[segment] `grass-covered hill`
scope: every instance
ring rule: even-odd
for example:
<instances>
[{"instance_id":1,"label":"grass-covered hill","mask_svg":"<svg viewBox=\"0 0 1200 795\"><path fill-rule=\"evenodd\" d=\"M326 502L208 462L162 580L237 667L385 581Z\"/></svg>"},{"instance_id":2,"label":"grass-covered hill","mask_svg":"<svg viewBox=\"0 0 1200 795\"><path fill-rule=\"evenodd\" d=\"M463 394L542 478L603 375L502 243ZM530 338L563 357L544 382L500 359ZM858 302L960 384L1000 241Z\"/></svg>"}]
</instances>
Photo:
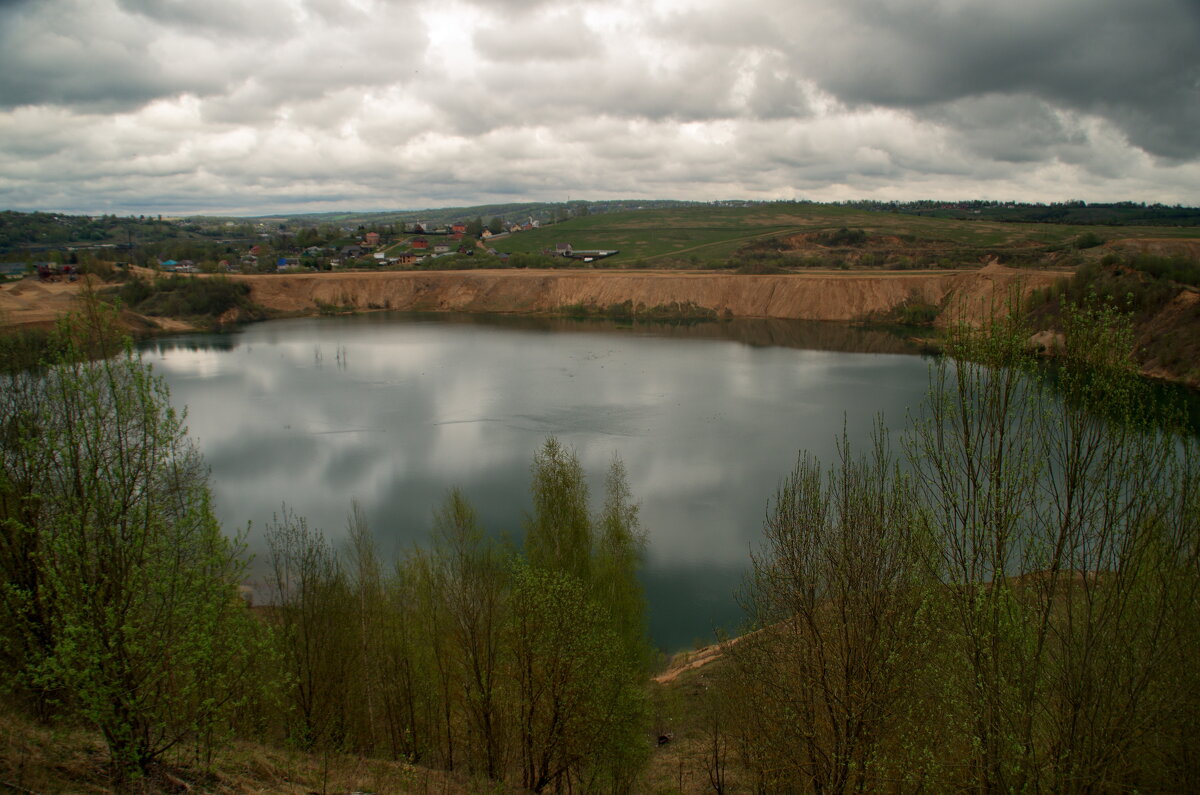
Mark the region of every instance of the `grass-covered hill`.
<instances>
[{"instance_id":1,"label":"grass-covered hill","mask_svg":"<svg viewBox=\"0 0 1200 795\"><path fill-rule=\"evenodd\" d=\"M1083 251L1116 239L1151 238L1200 240L1200 227L1123 226L1119 227L947 219L832 205L782 203L732 207L705 205L588 215L514 235L490 243L501 252L532 254L554 249L558 243L568 243L576 249L618 249L620 253L602 262L613 267L763 267L840 267L844 264L884 267L953 267L973 265L993 256L1011 265L1056 264L1067 253Z\"/></svg>"}]
</instances>

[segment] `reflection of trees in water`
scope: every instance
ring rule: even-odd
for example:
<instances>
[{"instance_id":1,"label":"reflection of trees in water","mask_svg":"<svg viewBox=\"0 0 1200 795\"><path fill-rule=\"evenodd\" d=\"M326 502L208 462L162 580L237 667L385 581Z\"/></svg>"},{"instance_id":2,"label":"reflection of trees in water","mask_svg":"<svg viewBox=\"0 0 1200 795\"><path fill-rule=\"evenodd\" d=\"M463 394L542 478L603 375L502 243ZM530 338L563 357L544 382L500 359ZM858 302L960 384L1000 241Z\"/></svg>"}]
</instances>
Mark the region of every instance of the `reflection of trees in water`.
<instances>
[{"instance_id":1,"label":"reflection of trees in water","mask_svg":"<svg viewBox=\"0 0 1200 795\"><path fill-rule=\"evenodd\" d=\"M919 352L919 346L900 334L843 323L772 319L742 319L669 328L665 336L705 339L723 339L741 342L753 346L772 346L845 352L914 354Z\"/></svg>"},{"instance_id":2,"label":"reflection of trees in water","mask_svg":"<svg viewBox=\"0 0 1200 795\"><path fill-rule=\"evenodd\" d=\"M224 334L198 333L184 336L153 339L139 346L144 353L163 354L175 351L187 351L191 352L206 351L232 351L235 346L235 335Z\"/></svg>"},{"instance_id":3,"label":"reflection of trees in water","mask_svg":"<svg viewBox=\"0 0 1200 795\"><path fill-rule=\"evenodd\" d=\"M904 335L902 330L871 328L845 323L795 320L774 318L764 319L741 318L721 321L671 320L616 320L597 318L572 318L490 314L383 312L335 319L340 323L376 325L387 325L403 321L442 322L454 324L488 326L508 329L568 333L627 333L677 339L701 339L734 341L757 347L782 347L843 352L913 354L921 353L921 346ZM176 351L232 351L237 343L238 335L202 333L151 340L142 346L142 351L160 354Z\"/></svg>"},{"instance_id":4,"label":"reflection of trees in water","mask_svg":"<svg viewBox=\"0 0 1200 795\"><path fill-rule=\"evenodd\" d=\"M728 340L760 347L782 347L843 352L913 354L921 353L921 346L898 331L866 327L845 323L768 318L742 318L719 321L621 320L586 318L539 317L523 315L397 313L374 317L395 320L398 316L472 325L484 325L512 329L554 332L619 333L682 339Z\"/></svg>"}]
</instances>

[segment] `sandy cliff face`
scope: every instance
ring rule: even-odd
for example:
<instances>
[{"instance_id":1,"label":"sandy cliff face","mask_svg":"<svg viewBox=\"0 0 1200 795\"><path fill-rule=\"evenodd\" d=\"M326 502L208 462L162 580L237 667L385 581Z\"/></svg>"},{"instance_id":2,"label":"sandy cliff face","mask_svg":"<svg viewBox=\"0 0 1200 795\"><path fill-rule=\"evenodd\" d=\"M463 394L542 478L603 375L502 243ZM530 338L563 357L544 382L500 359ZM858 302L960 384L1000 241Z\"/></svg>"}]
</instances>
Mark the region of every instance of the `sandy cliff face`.
<instances>
[{"instance_id":1,"label":"sandy cliff face","mask_svg":"<svg viewBox=\"0 0 1200 795\"><path fill-rule=\"evenodd\" d=\"M1066 274L1015 270L993 265L973 272L880 272L847 274L838 272L757 276L714 273L603 271L494 271L358 273L239 277L251 283L252 300L270 309L285 312L311 312L325 305L358 309L524 313L548 313L579 305L603 308L628 301L646 309L673 304L690 305L724 316L844 321L884 314L910 299L943 306L956 316L961 310L970 318L980 317L993 300L1002 300L1012 291L1026 292L1049 284Z\"/></svg>"}]
</instances>

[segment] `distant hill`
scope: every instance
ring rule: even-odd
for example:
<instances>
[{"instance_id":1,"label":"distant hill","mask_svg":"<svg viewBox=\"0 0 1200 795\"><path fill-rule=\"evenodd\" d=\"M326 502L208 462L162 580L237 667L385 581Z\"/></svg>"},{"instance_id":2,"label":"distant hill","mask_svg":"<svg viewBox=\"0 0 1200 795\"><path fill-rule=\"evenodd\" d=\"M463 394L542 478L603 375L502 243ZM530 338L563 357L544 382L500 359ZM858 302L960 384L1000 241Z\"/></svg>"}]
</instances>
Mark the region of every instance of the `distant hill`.
<instances>
[{"instance_id":1,"label":"distant hill","mask_svg":"<svg viewBox=\"0 0 1200 795\"><path fill-rule=\"evenodd\" d=\"M1118 239L1192 239L1200 237L1200 226L1122 225L1119 229L1083 224L1009 222L972 216L970 220L844 204L784 203L697 204L668 208L593 214L488 242L500 252L527 254L554 251L558 244L569 244L575 249L618 249L621 254L604 260L605 267L733 267L748 272L771 272L799 268L940 268L978 265L992 259L1018 266L1051 265L1069 267L1090 256L1086 252Z\"/></svg>"},{"instance_id":2,"label":"distant hill","mask_svg":"<svg viewBox=\"0 0 1200 795\"><path fill-rule=\"evenodd\" d=\"M331 212L307 214L274 214L243 219L266 224L283 224L293 226L314 226L327 224L351 227L403 223L410 224L420 222L436 225L470 221L479 218L486 224L493 218L498 217L508 223L524 222L530 219L543 223L551 223L571 218L596 214L689 206L698 203L673 200L625 200L593 201L576 200L567 202L502 203L473 206L373 212Z\"/></svg>"},{"instance_id":3,"label":"distant hill","mask_svg":"<svg viewBox=\"0 0 1200 795\"><path fill-rule=\"evenodd\" d=\"M186 233L176 223L146 216L119 217L110 215L86 216L55 213L3 211L0 215L0 252L18 249L46 250L71 245L127 244L132 237L142 241L160 241L174 238Z\"/></svg>"},{"instance_id":4,"label":"distant hill","mask_svg":"<svg viewBox=\"0 0 1200 795\"><path fill-rule=\"evenodd\" d=\"M930 200L904 203L850 202L847 206L876 211L895 212L941 218L1027 223L1049 223L1079 225L1142 226L1194 226L1200 224L1200 208L1131 202L1097 203L1074 201L1047 204L1033 203L982 201L939 202Z\"/></svg>"},{"instance_id":5,"label":"distant hill","mask_svg":"<svg viewBox=\"0 0 1200 795\"><path fill-rule=\"evenodd\" d=\"M1059 252L1095 247L1118 238L1200 237L1200 208L1125 203L1097 204L1074 202L1045 205L980 201L885 203L754 202L737 200L703 203L668 200L571 201L567 202L513 203L381 212L336 212L245 217L198 216L170 219L146 216L87 216L52 213L0 212L0 260L38 260L40 252L100 246L130 251L129 258L146 265L152 259L216 259L236 257L255 243L266 241L282 256L293 256L291 249L315 244L344 246L357 242L365 231L379 231L386 241L397 240L413 222L434 226L479 220L486 225L498 218L504 225L533 223L538 228L487 243L502 253L539 255L561 243L588 250L617 250L621 253L603 261L614 267L738 267L751 273L781 267L957 267L996 257L1007 264L1033 264Z\"/></svg>"}]
</instances>

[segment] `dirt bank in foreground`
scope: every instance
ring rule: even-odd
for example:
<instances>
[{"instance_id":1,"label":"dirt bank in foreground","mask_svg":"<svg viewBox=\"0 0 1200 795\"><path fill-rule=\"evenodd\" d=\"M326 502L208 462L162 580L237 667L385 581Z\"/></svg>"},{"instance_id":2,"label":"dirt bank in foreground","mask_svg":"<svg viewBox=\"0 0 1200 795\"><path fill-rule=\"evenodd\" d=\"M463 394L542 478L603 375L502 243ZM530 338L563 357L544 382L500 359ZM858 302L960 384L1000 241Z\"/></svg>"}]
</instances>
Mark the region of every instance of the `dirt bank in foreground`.
<instances>
[{"instance_id":1,"label":"dirt bank in foreground","mask_svg":"<svg viewBox=\"0 0 1200 795\"><path fill-rule=\"evenodd\" d=\"M979 319L994 300L1002 300L1013 290L1028 292L1070 274L1060 272L1024 271L994 265L978 270L950 272L829 272L757 276L704 272L603 271L513 271L401 272L251 276L234 277L251 284L251 300L275 312L310 313L324 308L519 313L554 313L571 306L603 310L627 302L645 311L674 304L714 313L718 316L847 321L885 315L899 305L912 301L947 307L942 317L957 317L963 311L969 319Z\"/></svg>"}]
</instances>

